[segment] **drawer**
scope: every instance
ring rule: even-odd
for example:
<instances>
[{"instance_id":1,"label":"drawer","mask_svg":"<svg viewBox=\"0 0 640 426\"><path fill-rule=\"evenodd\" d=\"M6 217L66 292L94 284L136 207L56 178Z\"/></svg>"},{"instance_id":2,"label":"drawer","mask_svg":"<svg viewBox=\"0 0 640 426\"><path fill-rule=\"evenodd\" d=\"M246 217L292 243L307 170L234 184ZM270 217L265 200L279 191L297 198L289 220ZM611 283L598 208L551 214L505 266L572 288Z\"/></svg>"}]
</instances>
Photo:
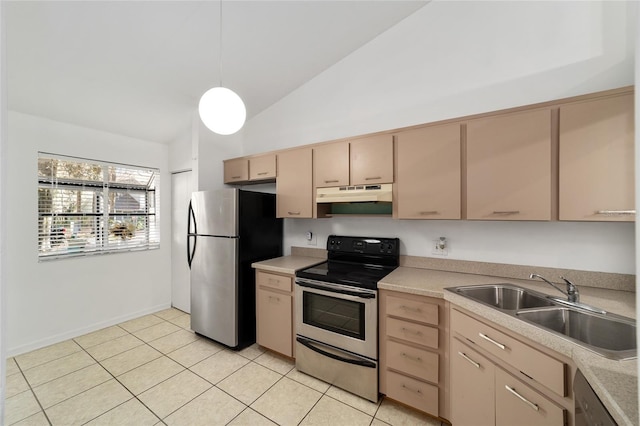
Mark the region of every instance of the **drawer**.
<instances>
[{"instance_id":1,"label":"drawer","mask_svg":"<svg viewBox=\"0 0 640 426\"><path fill-rule=\"evenodd\" d=\"M496 425L544 426L561 426L565 425L566 410L557 405L505 371L497 368L495 381L496 385Z\"/></svg>"},{"instance_id":2,"label":"drawer","mask_svg":"<svg viewBox=\"0 0 640 426\"><path fill-rule=\"evenodd\" d=\"M391 371L387 371L387 396L395 400L435 416L439 415L438 387L406 376Z\"/></svg>"},{"instance_id":3,"label":"drawer","mask_svg":"<svg viewBox=\"0 0 640 426\"><path fill-rule=\"evenodd\" d=\"M439 330L436 328L388 317L386 318L387 336L393 337L420 344L428 347L438 349L438 342Z\"/></svg>"},{"instance_id":4,"label":"drawer","mask_svg":"<svg viewBox=\"0 0 640 426\"><path fill-rule=\"evenodd\" d=\"M438 312L438 306L439 305L418 300L412 300L391 296L387 296L386 302L387 310L387 314L425 323L427 324L438 325L439 321Z\"/></svg>"},{"instance_id":5,"label":"drawer","mask_svg":"<svg viewBox=\"0 0 640 426\"><path fill-rule=\"evenodd\" d=\"M438 383L439 377L439 357L437 353L431 352L393 341L387 341L387 365L388 367L433 383Z\"/></svg>"},{"instance_id":6,"label":"drawer","mask_svg":"<svg viewBox=\"0 0 640 426\"><path fill-rule=\"evenodd\" d=\"M517 340L493 328L462 313L451 309L451 330L455 331L495 356L506 362L526 375L552 390L561 396L567 396L565 365L564 363Z\"/></svg>"},{"instance_id":7,"label":"drawer","mask_svg":"<svg viewBox=\"0 0 640 426\"><path fill-rule=\"evenodd\" d=\"M260 271L257 271L256 283L260 286L268 287L288 292L292 292L292 277L274 274L269 273Z\"/></svg>"}]
</instances>

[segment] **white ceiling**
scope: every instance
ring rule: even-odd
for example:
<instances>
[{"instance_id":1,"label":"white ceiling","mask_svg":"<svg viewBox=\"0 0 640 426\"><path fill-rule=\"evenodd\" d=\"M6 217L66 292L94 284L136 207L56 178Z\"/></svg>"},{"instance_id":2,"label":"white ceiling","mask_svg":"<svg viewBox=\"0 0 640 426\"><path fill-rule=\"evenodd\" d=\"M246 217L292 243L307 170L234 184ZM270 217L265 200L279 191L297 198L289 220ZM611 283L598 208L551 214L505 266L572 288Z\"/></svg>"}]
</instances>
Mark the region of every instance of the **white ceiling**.
<instances>
[{"instance_id":1,"label":"white ceiling","mask_svg":"<svg viewBox=\"0 0 640 426\"><path fill-rule=\"evenodd\" d=\"M219 85L219 1L3 1L6 24L6 55L9 109L147 140L167 143L187 131L200 97L208 88ZM222 84L236 91L245 101L249 118L259 113L317 75L425 5L428 1L249 1L227 0L222 3Z\"/></svg>"}]
</instances>

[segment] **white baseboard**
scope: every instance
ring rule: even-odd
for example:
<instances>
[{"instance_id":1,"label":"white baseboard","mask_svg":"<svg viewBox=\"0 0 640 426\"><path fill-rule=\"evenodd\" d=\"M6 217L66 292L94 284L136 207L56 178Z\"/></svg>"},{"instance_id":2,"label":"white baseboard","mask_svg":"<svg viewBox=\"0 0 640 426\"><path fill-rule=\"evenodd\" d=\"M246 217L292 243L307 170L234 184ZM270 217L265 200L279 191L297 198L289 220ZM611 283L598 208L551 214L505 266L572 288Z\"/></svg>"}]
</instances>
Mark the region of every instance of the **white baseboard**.
<instances>
[{"instance_id":1,"label":"white baseboard","mask_svg":"<svg viewBox=\"0 0 640 426\"><path fill-rule=\"evenodd\" d=\"M116 317L97 323L82 327L63 333L12 348L8 348L6 356L11 357L22 354L51 345L111 326L136 318L163 310L171 307L171 303L166 303L132 313Z\"/></svg>"}]
</instances>

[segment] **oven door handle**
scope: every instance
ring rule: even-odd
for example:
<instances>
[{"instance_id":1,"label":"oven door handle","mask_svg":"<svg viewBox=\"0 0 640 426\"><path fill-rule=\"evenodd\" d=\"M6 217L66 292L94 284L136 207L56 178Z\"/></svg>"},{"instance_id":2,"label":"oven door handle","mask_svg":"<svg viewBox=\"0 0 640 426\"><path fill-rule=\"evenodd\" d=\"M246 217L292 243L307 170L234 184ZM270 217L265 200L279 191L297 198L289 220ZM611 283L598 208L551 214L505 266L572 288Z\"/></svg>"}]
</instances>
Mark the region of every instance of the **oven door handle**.
<instances>
[{"instance_id":1,"label":"oven door handle","mask_svg":"<svg viewBox=\"0 0 640 426\"><path fill-rule=\"evenodd\" d=\"M312 345L311 341L302 337L296 336L296 340L301 344L310 349L324 356L343 362L370 368L376 368L377 364L371 361L351 359L342 357L323 350L316 347Z\"/></svg>"},{"instance_id":2,"label":"oven door handle","mask_svg":"<svg viewBox=\"0 0 640 426\"><path fill-rule=\"evenodd\" d=\"M324 286L300 281L296 281L296 285L297 284L301 286L320 290L329 291L335 293L349 295L358 297L366 299L372 299L377 297L374 293L362 292L353 291L344 289L340 289L333 287L329 288Z\"/></svg>"}]
</instances>

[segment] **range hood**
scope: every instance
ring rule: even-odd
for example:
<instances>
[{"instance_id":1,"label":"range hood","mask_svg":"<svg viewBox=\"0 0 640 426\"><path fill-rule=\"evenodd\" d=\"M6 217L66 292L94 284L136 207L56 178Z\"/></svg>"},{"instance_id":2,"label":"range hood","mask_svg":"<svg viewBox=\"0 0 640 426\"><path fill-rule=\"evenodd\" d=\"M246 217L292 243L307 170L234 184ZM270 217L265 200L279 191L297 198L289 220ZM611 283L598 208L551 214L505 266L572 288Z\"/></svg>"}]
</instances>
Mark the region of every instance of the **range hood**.
<instances>
[{"instance_id":1,"label":"range hood","mask_svg":"<svg viewBox=\"0 0 640 426\"><path fill-rule=\"evenodd\" d=\"M316 202L319 204L334 203L348 203L371 202L379 202L392 203L392 184L376 184L374 185L361 185L321 188L317 188Z\"/></svg>"}]
</instances>

